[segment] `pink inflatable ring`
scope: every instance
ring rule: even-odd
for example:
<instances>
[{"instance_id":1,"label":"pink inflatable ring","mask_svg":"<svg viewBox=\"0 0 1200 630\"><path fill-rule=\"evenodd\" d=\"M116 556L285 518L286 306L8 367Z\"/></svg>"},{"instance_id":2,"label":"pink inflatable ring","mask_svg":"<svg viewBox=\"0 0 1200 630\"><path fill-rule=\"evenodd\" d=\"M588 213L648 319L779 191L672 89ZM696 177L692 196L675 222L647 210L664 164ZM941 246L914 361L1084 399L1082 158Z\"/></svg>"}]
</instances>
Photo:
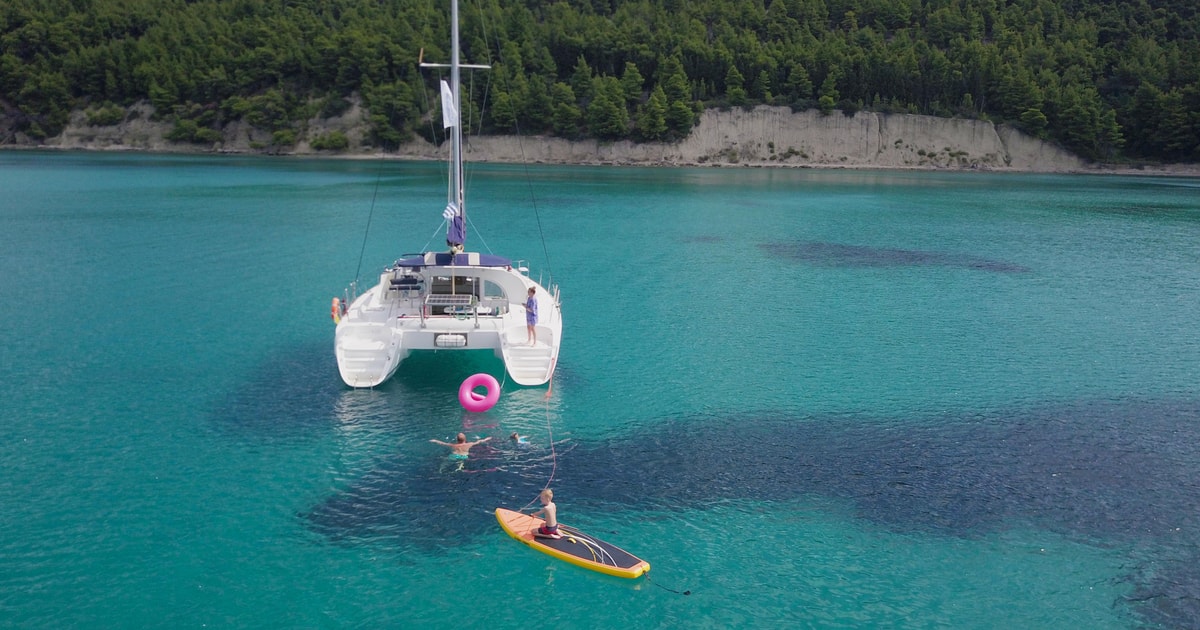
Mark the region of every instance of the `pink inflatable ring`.
<instances>
[{"instance_id":1,"label":"pink inflatable ring","mask_svg":"<svg viewBox=\"0 0 1200 630\"><path fill-rule=\"evenodd\" d=\"M489 374L479 373L471 376L464 380L459 390L458 397L461 405L468 411L479 413L491 409L499 399L500 391L500 386L497 380ZM481 395L474 392L475 387L484 387L487 395Z\"/></svg>"}]
</instances>

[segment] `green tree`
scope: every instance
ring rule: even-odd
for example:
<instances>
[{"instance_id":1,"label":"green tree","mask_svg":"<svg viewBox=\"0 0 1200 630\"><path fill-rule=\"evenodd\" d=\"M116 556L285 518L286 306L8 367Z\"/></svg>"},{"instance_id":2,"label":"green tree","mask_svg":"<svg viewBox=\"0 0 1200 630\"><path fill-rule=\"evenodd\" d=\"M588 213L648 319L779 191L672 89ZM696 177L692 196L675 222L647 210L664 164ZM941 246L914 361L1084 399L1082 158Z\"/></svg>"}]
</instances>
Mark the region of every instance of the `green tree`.
<instances>
[{"instance_id":1,"label":"green tree","mask_svg":"<svg viewBox=\"0 0 1200 630\"><path fill-rule=\"evenodd\" d=\"M1177 160L1191 158L1198 148L1195 124L1200 112L1188 110L1184 102L1183 93L1179 90L1172 90L1162 95L1159 101L1161 120L1154 135L1154 142L1161 148L1158 153L1168 159Z\"/></svg>"},{"instance_id":2,"label":"green tree","mask_svg":"<svg viewBox=\"0 0 1200 630\"><path fill-rule=\"evenodd\" d=\"M725 77L725 90L726 96L730 104L736 106L741 106L746 104L747 100L747 93L744 84L744 78L735 65L730 65L729 69Z\"/></svg>"},{"instance_id":3,"label":"green tree","mask_svg":"<svg viewBox=\"0 0 1200 630\"><path fill-rule=\"evenodd\" d=\"M179 97L174 83L167 77L165 84L160 84L157 79L152 79L149 87L149 91L148 95L151 102L158 111L167 111L171 109L173 105L177 103Z\"/></svg>"},{"instance_id":4,"label":"green tree","mask_svg":"<svg viewBox=\"0 0 1200 630\"><path fill-rule=\"evenodd\" d=\"M579 137L582 120L582 112L576 104L576 98L573 90L567 83L559 82L552 87L551 94L553 113L552 125L554 134L571 140Z\"/></svg>"},{"instance_id":5,"label":"green tree","mask_svg":"<svg viewBox=\"0 0 1200 630\"><path fill-rule=\"evenodd\" d=\"M1048 123L1048 119L1042 111L1040 107L1031 107L1020 113L1019 119L1026 131L1034 135L1041 136L1043 131Z\"/></svg>"},{"instance_id":6,"label":"green tree","mask_svg":"<svg viewBox=\"0 0 1200 630\"><path fill-rule=\"evenodd\" d=\"M375 85L368 82L364 87L363 96L364 104L371 113L368 119L370 124L369 138L376 145L389 150L395 149L412 135L412 123L417 117L410 88L404 82L393 82Z\"/></svg>"},{"instance_id":7,"label":"green tree","mask_svg":"<svg viewBox=\"0 0 1200 630\"><path fill-rule=\"evenodd\" d=\"M333 131L318 136L311 141L310 146L315 150L342 151L349 147L349 141L345 134L339 131Z\"/></svg>"},{"instance_id":8,"label":"green tree","mask_svg":"<svg viewBox=\"0 0 1200 630\"><path fill-rule=\"evenodd\" d=\"M793 103L811 99L813 95L813 85L808 73L802 65L797 64L789 71L787 83L788 95Z\"/></svg>"},{"instance_id":9,"label":"green tree","mask_svg":"<svg viewBox=\"0 0 1200 630\"><path fill-rule=\"evenodd\" d=\"M690 102L691 98L691 91L687 75L678 57L669 57L663 65L663 73L664 79L662 83L669 102L675 102L679 101Z\"/></svg>"},{"instance_id":10,"label":"green tree","mask_svg":"<svg viewBox=\"0 0 1200 630\"><path fill-rule=\"evenodd\" d=\"M758 99L762 102L769 104L773 98L771 87L771 81L769 72L764 69L759 72L752 84L750 92L751 96Z\"/></svg>"},{"instance_id":11,"label":"green tree","mask_svg":"<svg viewBox=\"0 0 1200 630\"><path fill-rule=\"evenodd\" d=\"M629 123L629 116L624 103L624 95L619 80L613 77L602 77L594 78L593 85L593 98L587 109L587 121L590 132L597 137L603 139L619 139L627 136Z\"/></svg>"},{"instance_id":12,"label":"green tree","mask_svg":"<svg viewBox=\"0 0 1200 630\"><path fill-rule=\"evenodd\" d=\"M662 85L667 101L666 123L668 128L668 134L672 137L679 138L686 137L695 125L696 115L691 103L689 82L681 63L676 57L670 57L663 68L665 79Z\"/></svg>"},{"instance_id":13,"label":"green tree","mask_svg":"<svg viewBox=\"0 0 1200 630\"><path fill-rule=\"evenodd\" d=\"M818 106L822 113L827 115L831 113L840 97L840 94L837 88L837 77L835 73L831 73L826 76L822 83L820 91L821 95L818 100Z\"/></svg>"},{"instance_id":14,"label":"green tree","mask_svg":"<svg viewBox=\"0 0 1200 630\"><path fill-rule=\"evenodd\" d=\"M528 82L525 99L521 118L525 121L526 129L537 132L548 130L552 128L553 116L553 104L550 89L546 86L544 77L534 75Z\"/></svg>"},{"instance_id":15,"label":"green tree","mask_svg":"<svg viewBox=\"0 0 1200 630\"><path fill-rule=\"evenodd\" d=\"M637 119L635 131L638 139L646 141L657 141L666 139L668 135L668 129L666 119L668 109L666 93L661 86L655 86L651 93L647 102L640 110Z\"/></svg>"},{"instance_id":16,"label":"green tree","mask_svg":"<svg viewBox=\"0 0 1200 630\"><path fill-rule=\"evenodd\" d=\"M498 90L493 93L493 100L490 115L494 126L499 129L508 131L515 130L517 123L517 114L510 95L505 91Z\"/></svg>"},{"instance_id":17,"label":"green tree","mask_svg":"<svg viewBox=\"0 0 1200 630\"><path fill-rule=\"evenodd\" d=\"M1022 69L1014 71L1010 69L1001 79L998 103L1002 113L1009 118L1019 118L1024 112L1034 109L1041 110L1043 103L1043 96L1042 91L1034 82L1028 70Z\"/></svg>"},{"instance_id":18,"label":"green tree","mask_svg":"<svg viewBox=\"0 0 1200 630\"><path fill-rule=\"evenodd\" d=\"M69 117L71 101L67 79L60 72L34 73L16 94L16 102L22 107L38 113L30 118L38 125L37 131L49 135L56 135L65 125Z\"/></svg>"},{"instance_id":19,"label":"green tree","mask_svg":"<svg viewBox=\"0 0 1200 630\"><path fill-rule=\"evenodd\" d=\"M569 84L577 97L585 101L592 99L593 74L592 70L584 57L580 55L577 60L576 64L570 78Z\"/></svg>"},{"instance_id":20,"label":"green tree","mask_svg":"<svg viewBox=\"0 0 1200 630\"><path fill-rule=\"evenodd\" d=\"M624 72L621 77L621 84L625 100L627 107L633 107L640 103L642 99L642 92L644 80L636 64L630 61L625 64Z\"/></svg>"}]
</instances>

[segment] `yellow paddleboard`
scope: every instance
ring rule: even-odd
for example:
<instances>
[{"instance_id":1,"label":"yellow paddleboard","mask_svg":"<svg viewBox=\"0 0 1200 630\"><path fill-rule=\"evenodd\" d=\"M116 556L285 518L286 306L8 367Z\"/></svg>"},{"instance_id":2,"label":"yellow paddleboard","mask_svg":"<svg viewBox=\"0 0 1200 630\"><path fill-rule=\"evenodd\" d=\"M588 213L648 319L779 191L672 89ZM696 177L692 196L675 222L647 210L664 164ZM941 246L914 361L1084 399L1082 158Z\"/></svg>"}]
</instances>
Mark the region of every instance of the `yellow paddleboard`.
<instances>
[{"instance_id":1,"label":"yellow paddleboard","mask_svg":"<svg viewBox=\"0 0 1200 630\"><path fill-rule=\"evenodd\" d=\"M538 537L533 533L544 523L543 519L503 508L497 508L495 514L502 528L512 537L544 553L578 566L610 575L626 578L637 578L650 570L648 563L617 547L588 535L572 527L560 524L558 532L563 536L557 539Z\"/></svg>"}]
</instances>

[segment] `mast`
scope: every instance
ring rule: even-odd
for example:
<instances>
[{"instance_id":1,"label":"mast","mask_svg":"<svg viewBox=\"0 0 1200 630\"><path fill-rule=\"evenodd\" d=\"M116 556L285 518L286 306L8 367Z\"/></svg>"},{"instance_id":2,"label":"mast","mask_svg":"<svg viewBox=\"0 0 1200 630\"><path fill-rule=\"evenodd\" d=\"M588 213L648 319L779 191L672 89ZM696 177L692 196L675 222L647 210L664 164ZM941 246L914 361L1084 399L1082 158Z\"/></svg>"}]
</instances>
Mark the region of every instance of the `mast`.
<instances>
[{"instance_id":1,"label":"mast","mask_svg":"<svg viewBox=\"0 0 1200 630\"><path fill-rule=\"evenodd\" d=\"M450 202L457 210L457 217L451 220L448 233L448 240L452 248L457 244L461 250L465 243L465 213L463 181L462 134L461 115L461 96L459 21L457 0L451 0L451 87L455 116L451 141L450 193L451 197ZM459 224L457 234L452 235L449 231L454 231L456 220ZM457 240L451 236L458 236Z\"/></svg>"},{"instance_id":2,"label":"mast","mask_svg":"<svg viewBox=\"0 0 1200 630\"><path fill-rule=\"evenodd\" d=\"M446 239L452 253L462 252L465 239L465 194L462 147L463 137L460 113L461 109L461 68L488 69L488 65L465 65L461 63L458 10L457 0L451 0L451 61L450 65L419 62L421 68L450 68L450 82L441 81L441 94L443 127L451 130L450 168L447 206L443 214L448 223Z\"/></svg>"}]
</instances>

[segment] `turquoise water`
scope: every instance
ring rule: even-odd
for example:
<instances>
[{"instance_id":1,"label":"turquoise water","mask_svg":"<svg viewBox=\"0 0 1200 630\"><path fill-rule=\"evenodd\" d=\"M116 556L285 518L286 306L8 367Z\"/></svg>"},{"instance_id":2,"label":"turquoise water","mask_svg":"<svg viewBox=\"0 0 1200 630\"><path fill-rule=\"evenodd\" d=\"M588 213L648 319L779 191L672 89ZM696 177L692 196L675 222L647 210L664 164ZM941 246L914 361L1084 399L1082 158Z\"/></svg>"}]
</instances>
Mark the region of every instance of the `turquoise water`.
<instances>
[{"instance_id":1,"label":"turquoise water","mask_svg":"<svg viewBox=\"0 0 1200 630\"><path fill-rule=\"evenodd\" d=\"M445 186L441 164L22 152L0 157L0 363L0 627L580 627L1106 628L1200 627L1200 182L1194 179L859 171L477 166L468 174L471 247L530 261L534 274L564 287L564 343L552 392L506 385L499 405L479 417L461 411L454 394L466 375L502 369L490 356L447 354L406 361L394 380L375 390L347 390L337 376L327 304L356 276L367 281L399 255L438 245ZM493 507L524 507L551 478L563 520L644 556L653 566L648 581L610 578L561 563L512 541L495 525ZM428 442L459 432L496 436L461 473L441 472L444 449ZM515 430L532 437L527 448L500 439Z\"/></svg>"}]
</instances>

